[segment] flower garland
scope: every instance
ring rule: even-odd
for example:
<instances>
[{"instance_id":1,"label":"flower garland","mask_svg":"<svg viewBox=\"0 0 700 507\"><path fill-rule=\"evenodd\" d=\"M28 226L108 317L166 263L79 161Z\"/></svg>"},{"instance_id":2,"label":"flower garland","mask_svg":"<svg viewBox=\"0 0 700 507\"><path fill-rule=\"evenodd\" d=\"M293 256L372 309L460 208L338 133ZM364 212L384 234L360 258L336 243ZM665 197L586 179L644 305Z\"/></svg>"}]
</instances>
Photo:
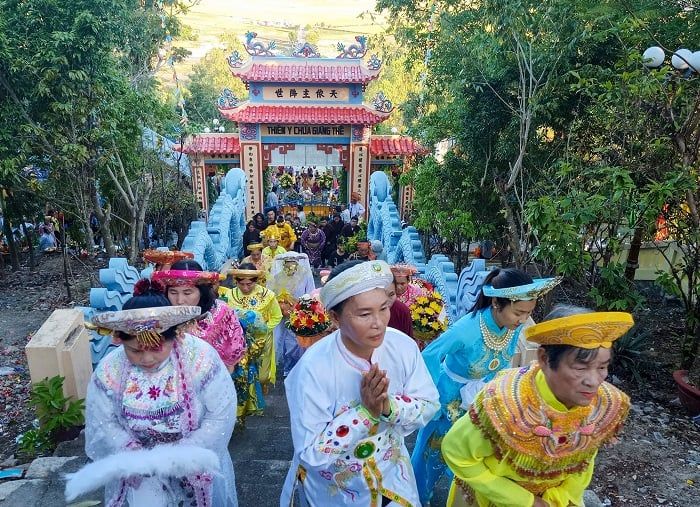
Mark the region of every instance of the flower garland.
<instances>
[{"instance_id":1,"label":"flower garland","mask_svg":"<svg viewBox=\"0 0 700 507\"><path fill-rule=\"evenodd\" d=\"M444 306L444 302L441 296L438 292L434 291L426 294L427 295L417 297L414 303L410 305L411 315L415 337L421 340L428 341L432 340L447 329L447 324L446 319L442 317Z\"/></svg>"}]
</instances>

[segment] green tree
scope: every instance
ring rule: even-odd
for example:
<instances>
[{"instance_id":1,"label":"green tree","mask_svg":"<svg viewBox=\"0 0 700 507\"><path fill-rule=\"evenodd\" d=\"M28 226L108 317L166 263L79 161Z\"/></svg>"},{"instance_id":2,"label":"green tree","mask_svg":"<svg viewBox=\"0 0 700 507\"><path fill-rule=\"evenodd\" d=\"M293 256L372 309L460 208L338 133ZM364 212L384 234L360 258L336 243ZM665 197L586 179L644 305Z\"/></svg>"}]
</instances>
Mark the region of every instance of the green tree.
<instances>
[{"instance_id":1,"label":"green tree","mask_svg":"<svg viewBox=\"0 0 700 507\"><path fill-rule=\"evenodd\" d=\"M226 57L235 49L242 51L240 43L232 41L224 48L215 48L209 51L193 68L185 94L186 101L190 122L189 129L194 132L200 132L206 127L211 127L211 120L221 116L217 107L217 100L224 88L231 89L240 100L245 100L248 94L244 84L240 79L232 76ZM221 118L221 124L228 133L235 130L235 124Z\"/></svg>"},{"instance_id":2,"label":"green tree","mask_svg":"<svg viewBox=\"0 0 700 507\"><path fill-rule=\"evenodd\" d=\"M412 48L416 58L425 59L428 63L422 89L404 106L411 124L409 131L430 145L448 139L458 148L470 179L482 187L476 201L464 202L462 207L476 217L485 209L480 198L487 193L496 196L505 219L503 232L516 263L523 266L528 260L529 231L523 215L524 204L557 145L539 143L537 132L564 108L558 86L576 53L576 46L582 32L571 2L552 0L533 2L520 0L472 2L421 2L397 0L379 0L378 7L390 10L396 23L398 37Z\"/></svg>"},{"instance_id":3,"label":"green tree","mask_svg":"<svg viewBox=\"0 0 700 507\"><path fill-rule=\"evenodd\" d=\"M3 106L12 115L4 116L0 128L0 138L13 140L0 148L4 171L15 173L26 165L36 163L49 168L54 196L70 202L69 210L83 222L83 228L90 236L89 219L91 211L98 216L106 250L111 256L117 252L112 232L113 201L129 195L129 191L121 192L119 186L131 186L132 195L144 181L141 161L145 155L139 152L142 125L154 123L163 110L155 105L153 73L157 65L159 48L176 25L162 8L175 9L183 2L145 3L133 1L81 0L69 2L2 0L0 4L0 85ZM120 183L110 173L116 165L119 160L124 170ZM125 199L127 207L134 204Z\"/></svg>"}]
</instances>

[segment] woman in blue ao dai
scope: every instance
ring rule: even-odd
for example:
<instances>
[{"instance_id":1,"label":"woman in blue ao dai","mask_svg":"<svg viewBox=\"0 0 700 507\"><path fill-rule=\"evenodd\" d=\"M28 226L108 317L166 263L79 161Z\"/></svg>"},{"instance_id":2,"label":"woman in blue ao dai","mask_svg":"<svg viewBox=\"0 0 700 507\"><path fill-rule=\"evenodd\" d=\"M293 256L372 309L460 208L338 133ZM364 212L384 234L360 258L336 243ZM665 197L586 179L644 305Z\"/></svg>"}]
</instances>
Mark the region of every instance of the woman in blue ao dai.
<instances>
[{"instance_id":1,"label":"woman in blue ao dai","mask_svg":"<svg viewBox=\"0 0 700 507\"><path fill-rule=\"evenodd\" d=\"M539 279L534 282L528 274L516 269L494 269L486 278L480 294L472 310L461 318L423 351L423 357L439 392L441 408L436 417L419 432L411 460L415 472L421 503L425 505L430 501L435 485L445 472L449 472L441 455L440 446L442 439L454 422L462 416L485 383L489 381L501 370L509 367L512 357L516 350L522 326L529 318L536 305L536 298L549 290L558 283L558 279Z\"/></svg>"}]
</instances>

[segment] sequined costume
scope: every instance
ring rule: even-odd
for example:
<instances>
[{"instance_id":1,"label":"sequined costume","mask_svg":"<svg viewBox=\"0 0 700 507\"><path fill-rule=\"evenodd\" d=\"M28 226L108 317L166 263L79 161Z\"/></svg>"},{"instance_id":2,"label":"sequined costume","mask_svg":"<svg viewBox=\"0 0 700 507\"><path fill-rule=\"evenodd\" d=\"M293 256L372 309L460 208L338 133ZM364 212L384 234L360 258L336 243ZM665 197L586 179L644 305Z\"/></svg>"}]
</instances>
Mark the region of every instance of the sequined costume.
<instances>
[{"instance_id":1,"label":"sequined costume","mask_svg":"<svg viewBox=\"0 0 700 507\"><path fill-rule=\"evenodd\" d=\"M275 349L274 344L273 331L282 319L282 313L274 293L266 288L257 284L249 295L244 295L238 287L224 291L224 299L230 307L239 310L253 310L259 312L265 321L269 331L265 339L265 345L261 356L257 361L259 365L259 376L261 384L274 384L276 377Z\"/></svg>"},{"instance_id":2,"label":"sequined costume","mask_svg":"<svg viewBox=\"0 0 700 507\"><path fill-rule=\"evenodd\" d=\"M443 439L442 451L446 461L455 474L447 504L452 507L509 505L507 506L532 506L535 496L539 496L552 507L565 507L571 505L583 505L583 493L592 478L595 457L600 446L615 438L625 419L629 408L629 397L615 387L605 382L601 384L596 395L588 406L567 409L553 394L543 373L537 365L504 371L478 394L468 413L457 422Z\"/></svg>"},{"instance_id":3,"label":"sequined costume","mask_svg":"<svg viewBox=\"0 0 700 507\"><path fill-rule=\"evenodd\" d=\"M387 327L383 343L373 351L372 361L386 371L390 383L388 391L391 402L391 414L376 420L361 404L360 388L362 372L369 370L370 363L352 354L343 343L338 330L310 347L285 381L291 420L294 454L292 465L286 479L279 507L288 507L296 492L302 498L301 505L332 506L352 505L374 507L382 505L382 497L391 500L390 506L418 506L418 496L404 438L430 420L438 408L437 393L414 342L402 333Z\"/></svg>"},{"instance_id":4,"label":"sequined costume","mask_svg":"<svg viewBox=\"0 0 700 507\"><path fill-rule=\"evenodd\" d=\"M227 368L231 368L237 364L244 355L246 346L242 328L234 311L224 302L217 299L211 309L198 320L191 321L180 328L179 333L188 333L202 339L214 347Z\"/></svg>"},{"instance_id":5,"label":"sequined costume","mask_svg":"<svg viewBox=\"0 0 700 507\"><path fill-rule=\"evenodd\" d=\"M490 308L474 313L470 313L462 317L444 333L426 347L422 354L432 378L439 391L441 408L439 416L419 431L411 458L422 504L429 502L435 485L445 472L449 473L440 452L441 440L450 428L465 412L466 408L483 385L494 377L499 370L509 367L511 359L516 349L521 327L512 332L499 328L494 319ZM501 351L495 351L486 345L483 334L482 325L490 332L507 339Z\"/></svg>"},{"instance_id":6,"label":"sequined costume","mask_svg":"<svg viewBox=\"0 0 700 507\"><path fill-rule=\"evenodd\" d=\"M237 416L240 423L244 425L247 415L261 414L265 407L265 403L259 378L259 369L258 362L264 350L268 334L268 328L260 313L250 310L237 310L236 312L243 328L246 341L246 354L236 366L232 375L236 388L238 401Z\"/></svg>"},{"instance_id":7,"label":"sequined costume","mask_svg":"<svg viewBox=\"0 0 700 507\"><path fill-rule=\"evenodd\" d=\"M199 474L193 476L164 479L137 476L111 483L105 489L105 504L109 506L138 505L134 495L143 493L141 486L151 486L154 496L165 505L177 505L186 500L187 505L210 506L237 505L233 466L227 448L235 423L235 417L229 407L236 404L236 392L230 377L216 351L204 341L185 333L183 339L176 339L169 357L154 371L145 370L129 362L123 347L116 348L99 363L89 383L86 401L86 454L93 460L98 460L119 452L142 448L151 449L163 444L189 444L209 449L217 454L221 467L221 475Z\"/></svg>"}]
</instances>

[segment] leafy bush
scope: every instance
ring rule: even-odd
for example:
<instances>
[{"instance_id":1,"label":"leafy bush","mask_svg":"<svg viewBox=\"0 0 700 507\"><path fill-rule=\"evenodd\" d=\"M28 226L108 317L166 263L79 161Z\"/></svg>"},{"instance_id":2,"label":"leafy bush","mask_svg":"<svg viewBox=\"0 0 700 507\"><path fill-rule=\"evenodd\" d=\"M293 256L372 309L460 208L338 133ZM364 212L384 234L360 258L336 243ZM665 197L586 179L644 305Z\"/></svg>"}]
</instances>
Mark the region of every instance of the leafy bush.
<instances>
[{"instance_id":1,"label":"leafy bush","mask_svg":"<svg viewBox=\"0 0 700 507\"><path fill-rule=\"evenodd\" d=\"M597 283L589 290L589 295L595 303L596 307L600 310L619 311L632 311L638 309L645 303L645 299L643 295L639 293L631 282L624 277L624 265L617 263L612 263L607 266L600 268L598 272L599 277Z\"/></svg>"},{"instance_id":2,"label":"leafy bush","mask_svg":"<svg viewBox=\"0 0 700 507\"><path fill-rule=\"evenodd\" d=\"M64 377L55 376L51 378L47 378L33 386L29 401L36 411L39 423L38 428L27 431L21 437L19 443L20 451L30 456L48 451L55 446L55 436L58 431L84 425L84 399L73 400L63 395L63 387Z\"/></svg>"},{"instance_id":3,"label":"leafy bush","mask_svg":"<svg viewBox=\"0 0 700 507\"><path fill-rule=\"evenodd\" d=\"M642 330L635 326L623 336L613 343L613 352L611 372L631 374L638 384L642 384L641 367L648 362L648 353L651 341L651 333L647 330Z\"/></svg>"}]
</instances>

